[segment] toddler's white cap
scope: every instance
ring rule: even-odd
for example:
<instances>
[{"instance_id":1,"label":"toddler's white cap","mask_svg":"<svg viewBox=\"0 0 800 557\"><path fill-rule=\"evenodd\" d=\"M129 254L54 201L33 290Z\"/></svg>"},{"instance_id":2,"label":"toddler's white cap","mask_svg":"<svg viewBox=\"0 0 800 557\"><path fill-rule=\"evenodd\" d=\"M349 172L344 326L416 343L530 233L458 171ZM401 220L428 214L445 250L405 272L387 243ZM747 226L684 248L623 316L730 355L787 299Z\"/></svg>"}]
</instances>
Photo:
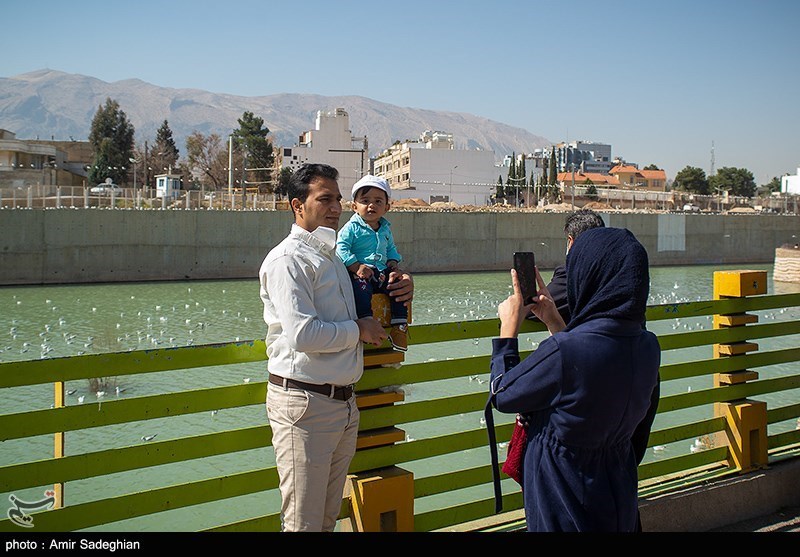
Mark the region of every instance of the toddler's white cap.
<instances>
[{"instance_id":1,"label":"toddler's white cap","mask_svg":"<svg viewBox=\"0 0 800 557\"><path fill-rule=\"evenodd\" d=\"M387 198L391 198L391 190L387 181L383 178L368 174L367 174L355 183L352 188L351 195L354 200L358 190L365 187L374 187L382 190L387 193Z\"/></svg>"}]
</instances>

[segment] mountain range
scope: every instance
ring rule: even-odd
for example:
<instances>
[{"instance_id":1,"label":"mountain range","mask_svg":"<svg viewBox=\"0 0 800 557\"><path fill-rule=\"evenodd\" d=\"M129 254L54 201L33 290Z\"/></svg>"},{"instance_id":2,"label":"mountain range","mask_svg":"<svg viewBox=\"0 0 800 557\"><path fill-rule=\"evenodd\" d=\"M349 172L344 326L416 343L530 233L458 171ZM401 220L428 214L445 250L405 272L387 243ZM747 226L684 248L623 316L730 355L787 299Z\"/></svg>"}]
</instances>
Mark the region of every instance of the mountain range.
<instances>
[{"instance_id":1,"label":"mountain range","mask_svg":"<svg viewBox=\"0 0 800 557\"><path fill-rule=\"evenodd\" d=\"M92 118L107 97L116 100L136 130L135 142L154 141L158 127L167 120L181 154L185 154L185 138L195 130L204 134L217 133L224 139L239 125L237 121L246 110L263 119L274 144L279 147L293 147L303 132L314 129L317 110L347 110L352 135L359 137L367 135L370 154L374 156L397 140L417 139L425 129L453 133L456 148L493 150L498 161L512 152L521 153L549 147L552 142L529 131L472 114L402 107L359 96L326 96L311 94L279 94L249 97L191 89L163 88L134 78L109 83L93 77L45 69L9 77L0 77L0 127L16 134L19 139L87 140Z\"/></svg>"}]
</instances>

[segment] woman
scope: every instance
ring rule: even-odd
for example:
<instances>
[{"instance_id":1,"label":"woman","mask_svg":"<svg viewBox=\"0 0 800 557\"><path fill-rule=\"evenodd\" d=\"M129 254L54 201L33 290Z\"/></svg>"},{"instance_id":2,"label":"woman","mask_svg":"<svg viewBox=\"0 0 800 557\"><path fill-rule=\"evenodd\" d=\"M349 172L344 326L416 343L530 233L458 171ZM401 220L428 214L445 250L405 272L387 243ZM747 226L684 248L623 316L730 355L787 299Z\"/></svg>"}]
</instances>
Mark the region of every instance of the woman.
<instances>
[{"instance_id":1,"label":"woman","mask_svg":"<svg viewBox=\"0 0 800 557\"><path fill-rule=\"evenodd\" d=\"M572 318L565 326L537 270L538 295L534 304L524 305L514 270L511 275L515 293L499 305L500 337L493 340L490 396L495 407L501 412L521 414L528 426L522 481L528 531L636 531L638 513L637 468L640 457L632 440L648 432L656 411L660 349L656 336L645 329L645 313L649 290L648 253L628 229L597 228L584 232L574 243L567 256L567 296ZM552 334L528 357L520 363L517 336L521 324L531 309Z\"/></svg>"}]
</instances>

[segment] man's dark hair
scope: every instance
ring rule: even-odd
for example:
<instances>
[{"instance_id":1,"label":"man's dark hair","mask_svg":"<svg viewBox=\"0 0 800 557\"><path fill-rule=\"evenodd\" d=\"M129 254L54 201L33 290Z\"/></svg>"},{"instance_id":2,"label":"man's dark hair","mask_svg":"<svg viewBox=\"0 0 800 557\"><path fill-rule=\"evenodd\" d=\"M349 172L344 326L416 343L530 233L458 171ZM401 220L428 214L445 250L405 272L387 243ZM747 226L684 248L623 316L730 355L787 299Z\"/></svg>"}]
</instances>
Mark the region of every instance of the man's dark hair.
<instances>
[{"instance_id":1,"label":"man's dark hair","mask_svg":"<svg viewBox=\"0 0 800 557\"><path fill-rule=\"evenodd\" d=\"M572 237L573 241L577 240L578 236L587 230L600 227L604 227L605 223L600 215L589 209L580 209L570 214L566 219L564 230L567 235Z\"/></svg>"},{"instance_id":2,"label":"man's dark hair","mask_svg":"<svg viewBox=\"0 0 800 557\"><path fill-rule=\"evenodd\" d=\"M301 165L292 175L287 185L286 194L291 206L291 200L296 198L303 202L306 200L309 192L309 183L318 177L338 180L339 174L336 168L325 164L312 163Z\"/></svg>"}]
</instances>

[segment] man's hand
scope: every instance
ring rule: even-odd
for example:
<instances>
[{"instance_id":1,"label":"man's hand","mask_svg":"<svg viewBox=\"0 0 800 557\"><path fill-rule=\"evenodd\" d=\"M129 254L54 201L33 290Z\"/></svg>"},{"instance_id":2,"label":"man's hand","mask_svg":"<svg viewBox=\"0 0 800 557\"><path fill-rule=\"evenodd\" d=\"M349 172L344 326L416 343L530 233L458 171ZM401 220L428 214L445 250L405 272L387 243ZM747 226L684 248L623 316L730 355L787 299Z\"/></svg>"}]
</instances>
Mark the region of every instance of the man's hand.
<instances>
[{"instance_id":1,"label":"man's hand","mask_svg":"<svg viewBox=\"0 0 800 557\"><path fill-rule=\"evenodd\" d=\"M359 337L362 342L377 346L381 345L388 337L387 333L381 324L372 317L365 317L356 320L356 323L359 329Z\"/></svg>"},{"instance_id":2,"label":"man's hand","mask_svg":"<svg viewBox=\"0 0 800 557\"><path fill-rule=\"evenodd\" d=\"M389 291L389 296L400 302L406 302L407 307L413 298L413 291L414 289L413 280L410 274L399 270L390 272L387 288Z\"/></svg>"}]
</instances>

